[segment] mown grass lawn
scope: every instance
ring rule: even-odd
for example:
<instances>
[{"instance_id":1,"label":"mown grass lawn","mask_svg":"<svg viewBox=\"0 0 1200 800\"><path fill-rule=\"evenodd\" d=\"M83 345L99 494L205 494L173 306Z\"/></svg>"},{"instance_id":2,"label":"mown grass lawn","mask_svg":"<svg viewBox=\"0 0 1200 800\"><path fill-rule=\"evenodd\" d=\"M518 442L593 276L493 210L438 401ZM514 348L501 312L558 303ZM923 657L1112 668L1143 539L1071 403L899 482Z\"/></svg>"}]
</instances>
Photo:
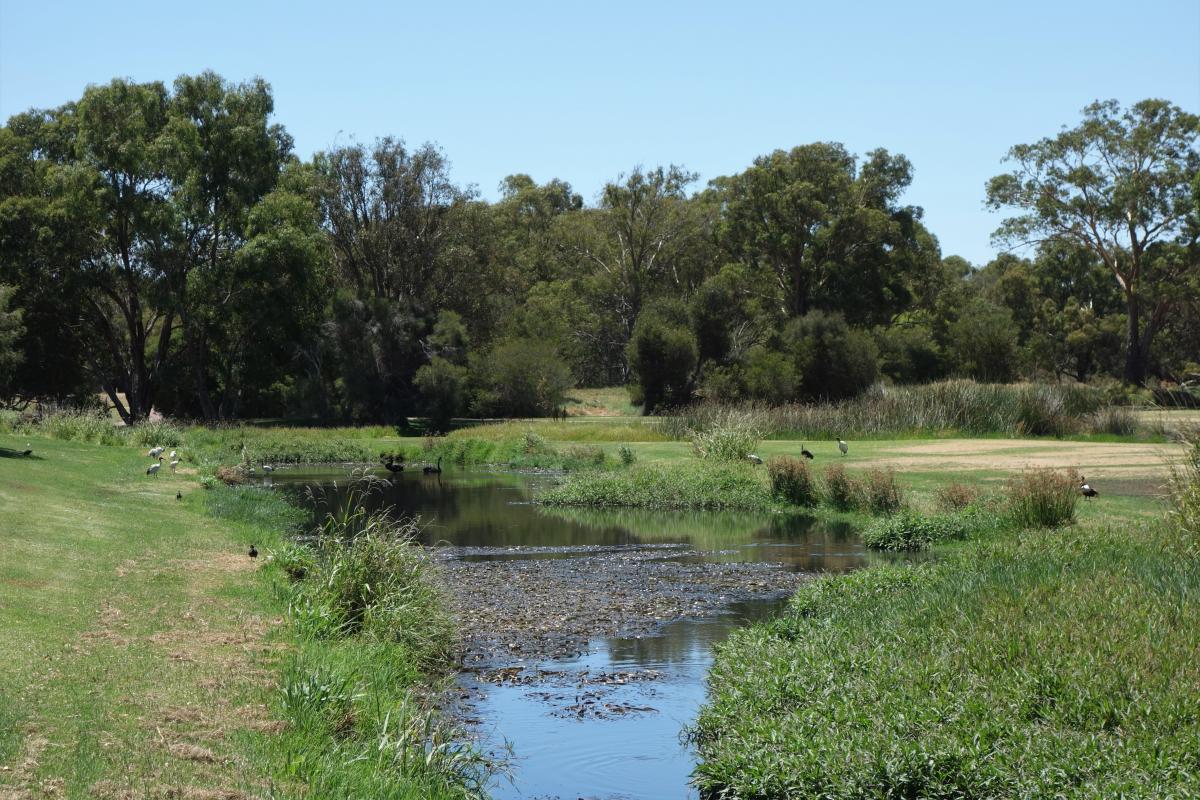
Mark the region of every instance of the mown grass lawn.
<instances>
[{"instance_id":1,"label":"mown grass lawn","mask_svg":"<svg viewBox=\"0 0 1200 800\"><path fill-rule=\"evenodd\" d=\"M167 473L156 479L143 474L149 460L140 450L34 439L31 458L0 458L0 714L0 793L15 796L115 797L126 790L155 797L186 786L233 792L258 789L259 777L244 756L250 740L271 725L264 702L267 669L274 659L272 604L259 581L251 579L248 532L205 515L195 480ZM24 449L28 441L0 436L0 448Z\"/></svg>"}]
</instances>

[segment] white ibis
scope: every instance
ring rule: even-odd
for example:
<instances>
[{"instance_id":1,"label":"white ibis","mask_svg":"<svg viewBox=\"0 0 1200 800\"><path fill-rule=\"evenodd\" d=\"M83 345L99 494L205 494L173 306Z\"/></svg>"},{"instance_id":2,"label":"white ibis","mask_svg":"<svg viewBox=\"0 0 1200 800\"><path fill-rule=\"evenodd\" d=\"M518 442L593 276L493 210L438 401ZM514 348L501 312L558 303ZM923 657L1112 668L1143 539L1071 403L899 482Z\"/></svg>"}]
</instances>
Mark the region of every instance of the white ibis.
<instances>
[{"instance_id":1,"label":"white ibis","mask_svg":"<svg viewBox=\"0 0 1200 800\"><path fill-rule=\"evenodd\" d=\"M257 558L258 554L258 551L254 543L252 543L248 552L249 557L253 559Z\"/></svg>"},{"instance_id":2,"label":"white ibis","mask_svg":"<svg viewBox=\"0 0 1200 800\"><path fill-rule=\"evenodd\" d=\"M158 463L153 464L148 467L146 471L146 475L152 475L157 477L162 465L163 459L160 455L158 458Z\"/></svg>"},{"instance_id":3,"label":"white ibis","mask_svg":"<svg viewBox=\"0 0 1200 800\"><path fill-rule=\"evenodd\" d=\"M164 451L166 447L160 446L155 446L148 451L147 455L153 458L158 458Z\"/></svg>"},{"instance_id":4,"label":"white ibis","mask_svg":"<svg viewBox=\"0 0 1200 800\"><path fill-rule=\"evenodd\" d=\"M1099 492L1088 484L1083 476L1080 476L1081 480L1080 493L1087 499L1088 499L1098 496Z\"/></svg>"},{"instance_id":5,"label":"white ibis","mask_svg":"<svg viewBox=\"0 0 1200 800\"><path fill-rule=\"evenodd\" d=\"M748 454L747 457L753 464L758 465L763 464L763 460L758 455L754 454Z\"/></svg>"},{"instance_id":6,"label":"white ibis","mask_svg":"<svg viewBox=\"0 0 1200 800\"><path fill-rule=\"evenodd\" d=\"M179 458L175 458L173 452L172 456L172 460L170 460L169 464L172 473L175 473L177 467L180 462Z\"/></svg>"},{"instance_id":7,"label":"white ibis","mask_svg":"<svg viewBox=\"0 0 1200 800\"><path fill-rule=\"evenodd\" d=\"M169 458L173 460L177 458L177 451L173 450L169 453Z\"/></svg>"},{"instance_id":8,"label":"white ibis","mask_svg":"<svg viewBox=\"0 0 1200 800\"><path fill-rule=\"evenodd\" d=\"M275 469L272 465L264 464L262 466L263 471L269 474L275 470Z\"/></svg>"},{"instance_id":9,"label":"white ibis","mask_svg":"<svg viewBox=\"0 0 1200 800\"><path fill-rule=\"evenodd\" d=\"M801 451L801 455L805 458L810 460L814 459L814 455L806 448L802 447Z\"/></svg>"},{"instance_id":10,"label":"white ibis","mask_svg":"<svg viewBox=\"0 0 1200 800\"><path fill-rule=\"evenodd\" d=\"M848 452L848 444L844 440L838 439L838 448L844 457Z\"/></svg>"},{"instance_id":11,"label":"white ibis","mask_svg":"<svg viewBox=\"0 0 1200 800\"><path fill-rule=\"evenodd\" d=\"M439 456L436 466L427 465L423 467L423 472L426 474L441 474L442 472L441 464L442 458Z\"/></svg>"}]
</instances>

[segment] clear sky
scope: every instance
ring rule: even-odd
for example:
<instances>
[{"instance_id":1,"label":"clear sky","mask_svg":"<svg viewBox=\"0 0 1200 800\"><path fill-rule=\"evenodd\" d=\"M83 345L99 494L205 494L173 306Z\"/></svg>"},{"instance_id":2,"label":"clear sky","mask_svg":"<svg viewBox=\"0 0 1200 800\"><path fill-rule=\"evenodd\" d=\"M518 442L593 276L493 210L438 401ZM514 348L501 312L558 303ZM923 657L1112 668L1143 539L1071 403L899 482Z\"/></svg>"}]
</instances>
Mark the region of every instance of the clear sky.
<instances>
[{"instance_id":1,"label":"clear sky","mask_svg":"<svg viewBox=\"0 0 1200 800\"><path fill-rule=\"evenodd\" d=\"M414 143L436 141L452 161L454 179L493 199L504 175L525 171L539 181L564 178L591 202L604 182L636 165L681 164L708 179L742 170L758 154L819 140L841 141L858 154L880 146L910 157L916 177L905 201L921 206L946 255L959 254L979 264L992 256L989 237L999 218L983 209L983 182L1003 169L1001 158L1012 144L1037 140L1079 120L1079 110L1094 99L1161 97L1200 113L1200 4L1197 0L948 2L577 2L273 2L250 0L71 2L0 0L0 118L31 107L52 107L79 97L86 85L119 76L160 81L211 68L232 81L261 76L273 85L278 119L293 134L301 157L338 143L392 134Z\"/></svg>"}]
</instances>

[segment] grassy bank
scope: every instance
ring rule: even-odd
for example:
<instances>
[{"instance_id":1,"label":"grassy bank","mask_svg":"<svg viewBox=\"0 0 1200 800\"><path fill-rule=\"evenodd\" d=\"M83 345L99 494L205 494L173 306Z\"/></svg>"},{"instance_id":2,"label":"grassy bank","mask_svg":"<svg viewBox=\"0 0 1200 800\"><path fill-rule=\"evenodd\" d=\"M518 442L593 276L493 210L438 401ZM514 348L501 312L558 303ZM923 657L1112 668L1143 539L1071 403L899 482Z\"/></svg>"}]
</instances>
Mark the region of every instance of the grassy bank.
<instances>
[{"instance_id":1,"label":"grassy bank","mask_svg":"<svg viewBox=\"0 0 1200 800\"><path fill-rule=\"evenodd\" d=\"M145 476L145 456L138 449L35 438L33 456L0 458L0 536L5 548L0 573L0 796L73 798L294 796L459 797L471 795L474 761L445 737L425 703L439 669L407 640L380 636L303 636L287 610L295 596L292 581L245 555L252 541L265 556L277 550L300 516L275 494L248 488L201 490L192 476ZM28 440L0 435L0 449L21 452ZM425 759L431 743L447 760ZM345 714L325 714L336 705Z\"/></svg>"},{"instance_id":2,"label":"grassy bank","mask_svg":"<svg viewBox=\"0 0 1200 800\"><path fill-rule=\"evenodd\" d=\"M710 679L709 701L692 732L703 759L694 776L705 795L749 798L976 797L1183 797L1200 791L1195 732L1200 713L1200 602L1200 567L1174 528L1161 520L1120 525L1090 523L1059 530L1011 530L949 551L935 564L878 567L847 576L819 580L797 593L783 617L739 632L720 648Z\"/></svg>"}]
</instances>

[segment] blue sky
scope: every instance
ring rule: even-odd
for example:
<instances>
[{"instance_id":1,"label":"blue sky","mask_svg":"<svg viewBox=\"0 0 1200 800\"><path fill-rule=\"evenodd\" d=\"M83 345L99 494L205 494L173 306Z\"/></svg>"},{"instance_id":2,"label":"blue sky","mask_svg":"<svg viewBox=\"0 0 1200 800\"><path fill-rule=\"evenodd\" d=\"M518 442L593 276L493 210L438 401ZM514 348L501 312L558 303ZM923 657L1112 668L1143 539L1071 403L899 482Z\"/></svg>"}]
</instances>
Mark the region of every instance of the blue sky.
<instances>
[{"instance_id":1,"label":"blue sky","mask_svg":"<svg viewBox=\"0 0 1200 800\"><path fill-rule=\"evenodd\" d=\"M707 179L741 170L758 154L819 140L840 141L859 154L878 146L906 154L914 163L915 179L905 201L922 206L945 254L960 254L979 264L992 256L989 236L999 219L982 207L984 181L1001 171L1006 148L1053 134L1091 100L1112 97L1126 104L1154 95L1200 113L1200 4L1193 0L1146 0L1142 2L847 3L767 2L440 3L366 2L23 2L0 0L0 116L77 99L86 85L119 76L160 81L210 68L235 81L261 75L275 88L277 118L292 133L301 157L335 144L393 134L413 143L436 141L450 157L455 180L494 198L499 180L512 172L569 180L590 202L604 182L636 165L682 164Z\"/></svg>"}]
</instances>

